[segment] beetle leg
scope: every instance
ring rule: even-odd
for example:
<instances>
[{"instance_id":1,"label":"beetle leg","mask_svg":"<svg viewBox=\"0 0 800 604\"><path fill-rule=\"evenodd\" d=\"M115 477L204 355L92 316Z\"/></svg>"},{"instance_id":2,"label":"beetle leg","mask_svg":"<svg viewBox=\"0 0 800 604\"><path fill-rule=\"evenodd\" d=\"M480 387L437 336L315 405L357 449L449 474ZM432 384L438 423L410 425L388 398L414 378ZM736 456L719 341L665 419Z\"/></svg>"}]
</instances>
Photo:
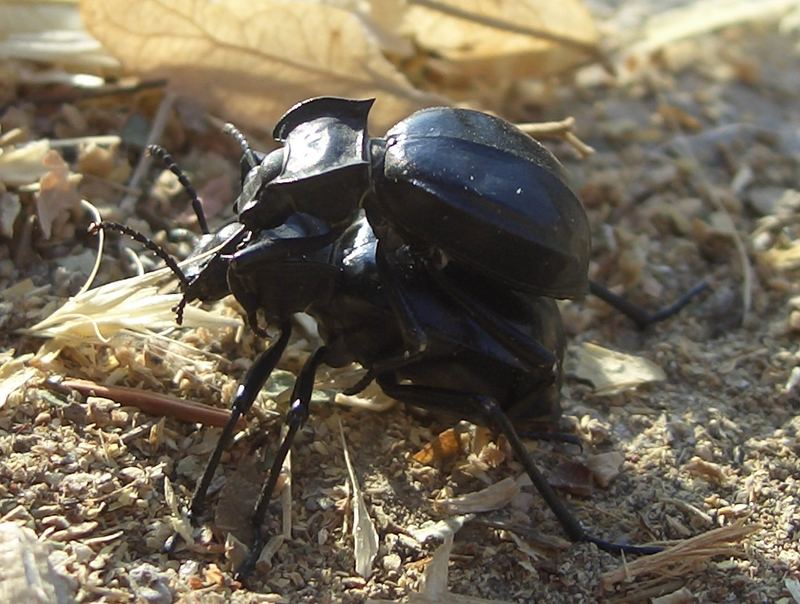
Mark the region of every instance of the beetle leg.
<instances>
[{"instance_id":1,"label":"beetle leg","mask_svg":"<svg viewBox=\"0 0 800 604\"><path fill-rule=\"evenodd\" d=\"M376 263L382 286L386 289L386 298L398 320L399 326L408 352L407 356L413 356L426 350L428 345L428 337L422 326L417 319L406 297L406 292L401 280L403 269L398 262L393 261L393 256L383 253L384 245L379 241L376 253ZM378 372L386 370L386 366L381 362L381 369L375 368Z\"/></svg>"},{"instance_id":2,"label":"beetle leg","mask_svg":"<svg viewBox=\"0 0 800 604\"><path fill-rule=\"evenodd\" d=\"M530 338L520 332L510 323L481 303L465 293L446 275L439 269L429 267L427 272L433 280L450 299L460 306L468 315L513 353L536 367L551 368L555 366L557 362L556 354L537 341Z\"/></svg>"},{"instance_id":3,"label":"beetle leg","mask_svg":"<svg viewBox=\"0 0 800 604\"><path fill-rule=\"evenodd\" d=\"M342 390L342 394L349 396L355 395L361 392L370 385L375 378L375 374L373 369L369 369L356 383L346 389Z\"/></svg>"},{"instance_id":4,"label":"beetle leg","mask_svg":"<svg viewBox=\"0 0 800 604\"><path fill-rule=\"evenodd\" d=\"M704 281L696 285L671 304L652 313L642 307L631 302L625 298L614 293L604 286L590 279L590 293L598 297L633 321L639 329L644 329L653 324L664 320L676 314L686 306L690 301L703 292L710 288L708 282Z\"/></svg>"},{"instance_id":5,"label":"beetle leg","mask_svg":"<svg viewBox=\"0 0 800 604\"><path fill-rule=\"evenodd\" d=\"M197 484L190 504L189 515L189 520L194 524L204 511L207 492L220 461L223 452L230 442L235 431L236 426L240 418L249 411L258 393L262 388L280 359L287 345L291 332L290 325L282 325L279 338L260 354L248 370L244 379L238 388L233 400L230 418L223 428L214 450L206 465L203 475ZM164 549L169 552L174 550L178 538L177 534L173 534L168 540Z\"/></svg>"},{"instance_id":6,"label":"beetle leg","mask_svg":"<svg viewBox=\"0 0 800 604\"><path fill-rule=\"evenodd\" d=\"M517 458L521 462L532 482L555 515L571 540L578 542L592 542L600 549L614 553L641 554L650 554L662 551L662 548L654 546L638 546L608 542L588 534L584 528L549 484L544 476L535 464L508 417L496 401L490 397L478 394L473 394L422 386L399 384L390 376L380 376L377 381L386 394L399 400L431 409L437 409L450 413L463 416L466 410L483 418L505 435Z\"/></svg>"},{"instance_id":7,"label":"beetle leg","mask_svg":"<svg viewBox=\"0 0 800 604\"><path fill-rule=\"evenodd\" d=\"M577 435L564 432L555 432L535 430L526 430L524 431L518 431L518 435L523 438L542 441L561 443L575 445L581 454L584 450L582 440Z\"/></svg>"},{"instance_id":8,"label":"beetle leg","mask_svg":"<svg viewBox=\"0 0 800 604\"><path fill-rule=\"evenodd\" d=\"M292 403L286 417L285 423L288 429L279 447L269 472L268 478L263 487L255 506L251 519L254 537L248 556L236 572L238 578L247 576L253 569L261 553L265 540L261 527L286 457L298 430L303 426L309 415L309 407L317 369L324 360L327 348L323 346L317 349L305 363L296 379L291 398Z\"/></svg>"}]
</instances>

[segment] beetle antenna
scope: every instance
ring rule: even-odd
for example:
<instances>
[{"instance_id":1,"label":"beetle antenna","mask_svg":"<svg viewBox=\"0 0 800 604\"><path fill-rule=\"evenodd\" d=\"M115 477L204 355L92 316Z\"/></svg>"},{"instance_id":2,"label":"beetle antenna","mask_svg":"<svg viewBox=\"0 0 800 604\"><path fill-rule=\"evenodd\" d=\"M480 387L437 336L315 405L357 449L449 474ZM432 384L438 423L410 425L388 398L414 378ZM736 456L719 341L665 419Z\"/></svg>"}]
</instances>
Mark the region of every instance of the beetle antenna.
<instances>
[{"instance_id":1,"label":"beetle antenna","mask_svg":"<svg viewBox=\"0 0 800 604\"><path fill-rule=\"evenodd\" d=\"M180 281L183 289L185 290L189 283L187 278L173 257L166 252L163 247L141 233L131 228L119 223L108 221L104 221L97 223L92 223L89 228L89 233L95 234L101 230L114 231L121 233L130 237L143 245L163 260L168 267Z\"/></svg>"},{"instance_id":2,"label":"beetle antenna","mask_svg":"<svg viewBox=\"0 0 800 604\"><path fill-rule=\"evenodd\" d=\"M167 152L165 148L159 145L148 145L146 148L146 153L159 159L165 167L172 172L189 195L192 201L192 207L196 215L200 227L203 234L209 234L209 230L202 202L196 190L182 169L177 164L171 155Z\"/></svg>"},{"instance_id":3,"label":"beetle antenna","mask_svg":"<svg viewBox=\"0 0 800 604\"><path fill-rule=\"evenodd\" d=\"M256 167L259 163L244 134L235 126L231 123L226 123L223 128L224 133L232 137L239 145L247 161L251 168Z\"/></svg>"}]
</instances>

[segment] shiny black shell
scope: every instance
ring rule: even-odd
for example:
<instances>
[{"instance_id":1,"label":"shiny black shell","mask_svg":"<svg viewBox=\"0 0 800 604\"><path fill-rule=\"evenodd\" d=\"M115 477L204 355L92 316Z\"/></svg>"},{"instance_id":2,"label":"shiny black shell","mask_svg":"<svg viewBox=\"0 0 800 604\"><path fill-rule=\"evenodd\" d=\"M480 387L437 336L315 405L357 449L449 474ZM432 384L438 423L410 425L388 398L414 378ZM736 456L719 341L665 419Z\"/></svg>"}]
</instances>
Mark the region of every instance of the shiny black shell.
<instances>
[{"instance_id":1,"label":"shiny black shell","mask_svg":"<svg viewBox=\"0 0 800 604\"><path fill-rule=\"evenodd\" d=\"M261 165L254 168L244 177L241 203L237 202L239 209L239 220L250 229L274 228L292 213L307 213L322 218L334 229L343 229L355 219L361 198L369 188L369 141L367 131L367 118L374 100L355 100L332 97L319 97L304 101L291 108L276 125L272 136L284 146L264 157Z\"/></svg>"},{"instance_id":2,"label":"shiny black shell","mask_svg":"<svg viewBox=\"0 0 800 604\"><path fill-rule=\"evenodd\" d=\"M543 146L506 121L478 111L439 107L416 112L392 128L386 135L382 164L373 167L375 194L370 202L375 204L377 212L368 210L368 215L378 215L405 240L415 245L437 247L450 259L507 285L539 295L560 298L580 297L588 292L588 266L590 250L590 230L583 205L566 185L560 164Z\"/></svg>"}]
</instances>

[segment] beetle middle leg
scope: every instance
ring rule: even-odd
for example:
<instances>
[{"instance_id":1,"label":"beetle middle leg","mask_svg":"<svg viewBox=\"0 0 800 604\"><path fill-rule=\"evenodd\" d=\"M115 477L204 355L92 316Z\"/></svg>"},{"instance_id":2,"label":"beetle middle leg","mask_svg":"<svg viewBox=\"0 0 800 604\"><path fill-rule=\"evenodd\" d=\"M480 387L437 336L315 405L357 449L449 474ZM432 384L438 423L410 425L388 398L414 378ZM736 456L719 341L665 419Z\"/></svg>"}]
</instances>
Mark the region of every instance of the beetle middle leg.
<instances>
[{"instance_id":1,"label":"beetle middle leg","mask_svg":"<svg viewBox=\"0 0 800 604\"><path fill-rule=\"evenodd\" d=\"M482 417L488 424L493 426L505 435L517 458L521 462L532 482L555 515L571 540L578 542L592 542L600 549L614 553L641 554L650 554L660 552L662 548L655 546L640 546L613 543L590 535L555 492L533 461L508 417L496 401L488 396L423 386L399 384L392 377L380 376L377 381L386 394L408 403L457 415L472 414Z\"/></svg>"}]
</instances>

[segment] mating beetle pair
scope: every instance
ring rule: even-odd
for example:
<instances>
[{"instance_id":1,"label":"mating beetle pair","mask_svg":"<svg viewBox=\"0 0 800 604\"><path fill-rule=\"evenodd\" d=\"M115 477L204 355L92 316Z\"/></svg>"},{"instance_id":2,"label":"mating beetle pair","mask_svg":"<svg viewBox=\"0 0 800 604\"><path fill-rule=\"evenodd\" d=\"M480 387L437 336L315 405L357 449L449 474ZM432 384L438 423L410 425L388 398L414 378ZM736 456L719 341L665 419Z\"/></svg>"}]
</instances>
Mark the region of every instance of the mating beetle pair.
<instances>
[{"instance_id":1,"label":"mating beetle pair","mask_svg":"<svg viewBox=\"0 0 800 604\"><path fill-rule=\"evenodd\" d=\"M238 221L209 234L199 199L183 175L204 235L192 256L215 249L210 259L188 265L185 274L169 259L185 290L181 307L191 300L210 301L232 293L246 310L249 324L261 335L259 313L280 332L269 348L255 360L233 399L233 412L192 498L191 517L202 515L207 489L240 416L247 412L290 341L292 314L304 311L316 318L324 344L311 355L297 377L287 421L289 430L281 444L253 514L255 541L240 573L251 571L264 541L260 529L284 459L299 428L307 418L315 373L321 363L336 367L358 361L368 372L350 391L358 392L374 379L385 392L398 400L494 426L504 434L533 482L572 540L592 542L609 551L649 553L659 549L617 544L589 536L556 495L532 461L509 417L556 419L560 413L561 363L565 344L560 314L553 298L580 297L590 289L642 325L672 315L702 288L695 288L674 305L653 317L588 280L589 228L582 205L564 183L559 164L543 147L503 120L479 112L447 108L424 109L399 123L382 139L369 139L365 125L372 102L319 97L297 105L280 120L274 133L284 146L264 156L251 150L242 136L232 129L242 147L242 192L237 201ZM163 150L156 150L175 172L181 174Z\"/></svg>"}]
</instances>

